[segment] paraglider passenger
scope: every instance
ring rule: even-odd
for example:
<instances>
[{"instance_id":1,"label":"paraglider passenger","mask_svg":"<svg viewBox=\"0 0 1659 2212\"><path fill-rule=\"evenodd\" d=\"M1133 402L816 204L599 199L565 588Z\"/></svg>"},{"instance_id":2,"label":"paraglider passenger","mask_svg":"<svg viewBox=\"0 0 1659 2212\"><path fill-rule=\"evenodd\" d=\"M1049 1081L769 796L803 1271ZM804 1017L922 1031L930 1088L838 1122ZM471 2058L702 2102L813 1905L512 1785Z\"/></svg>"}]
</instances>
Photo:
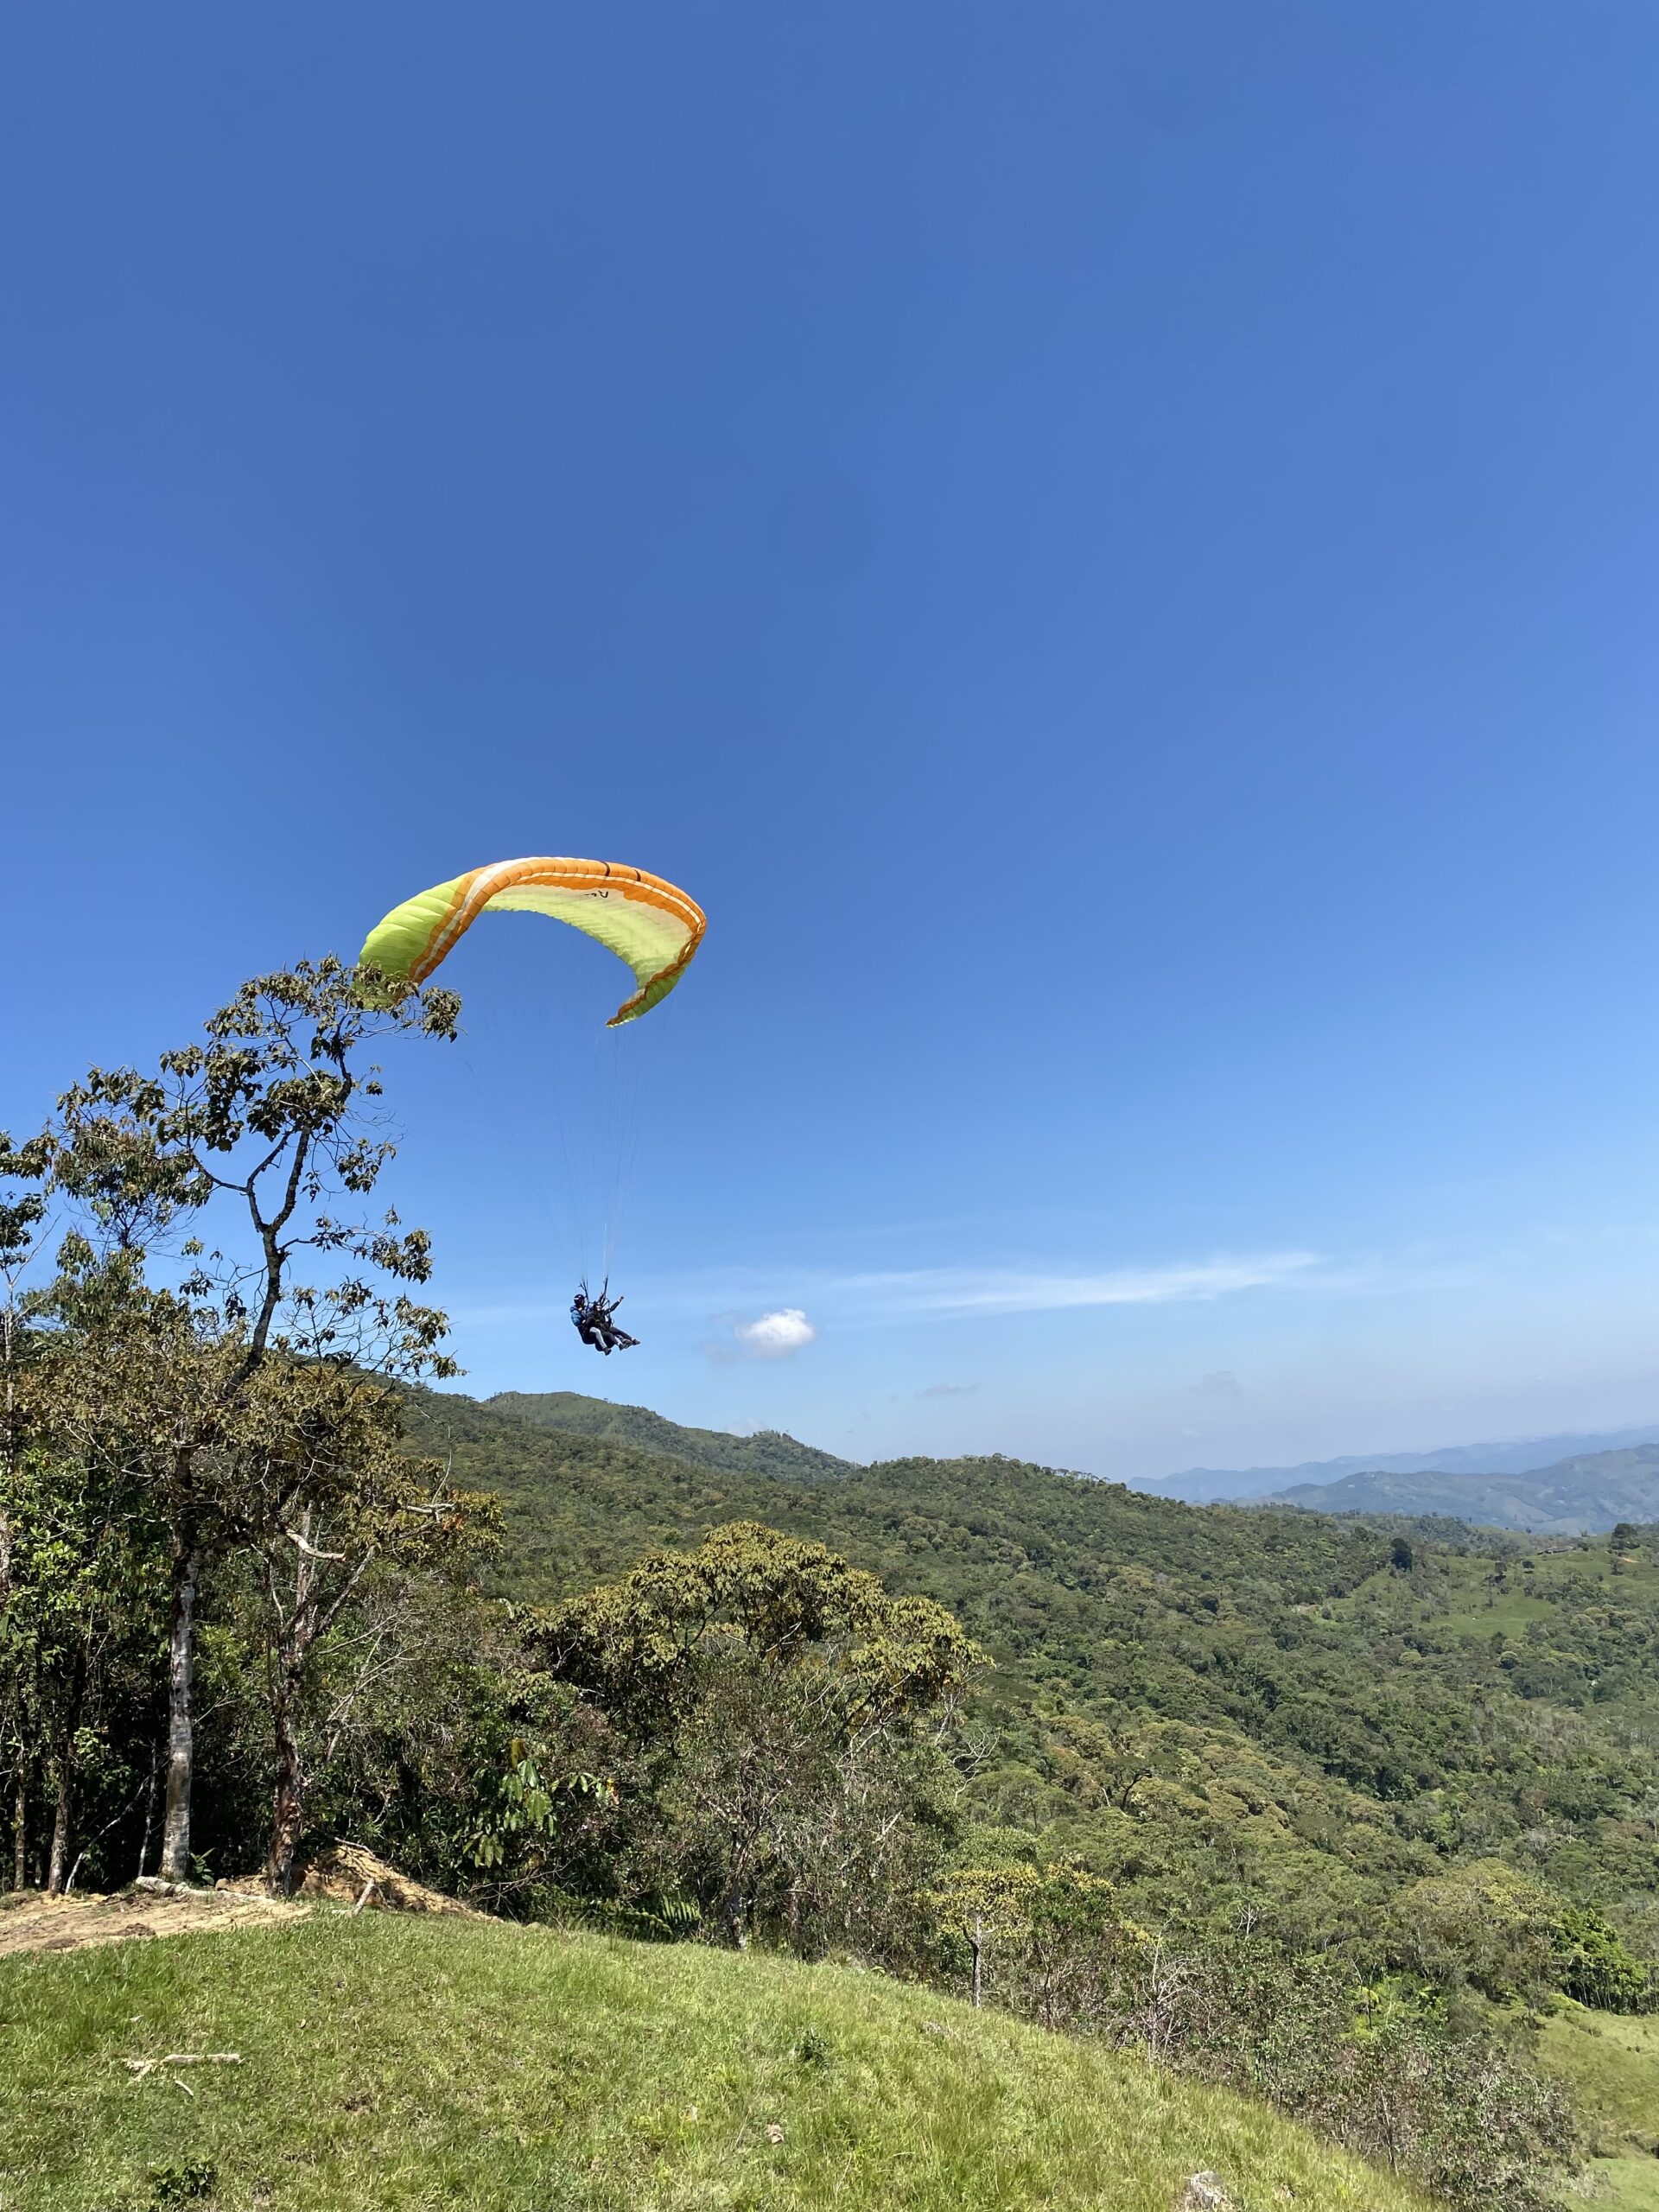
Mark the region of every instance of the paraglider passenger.
<instances>
[{"instance_id":1,"label":"paraglider passenger","mask_svg":"<svg viewBox=\"0 0 1659 2212\"><path fill-rule=\"evenodd\" d=\"M618 1326L613 1318L615 1310L623 1300L620 1297L607 1297L605 1286L598 1295L590 1297L584 1283L578 1288L571 1306L571 1319L583 1343L609 1357L614 1350L636 1346L638 1340Z\"/></svg>"}]
</instances>

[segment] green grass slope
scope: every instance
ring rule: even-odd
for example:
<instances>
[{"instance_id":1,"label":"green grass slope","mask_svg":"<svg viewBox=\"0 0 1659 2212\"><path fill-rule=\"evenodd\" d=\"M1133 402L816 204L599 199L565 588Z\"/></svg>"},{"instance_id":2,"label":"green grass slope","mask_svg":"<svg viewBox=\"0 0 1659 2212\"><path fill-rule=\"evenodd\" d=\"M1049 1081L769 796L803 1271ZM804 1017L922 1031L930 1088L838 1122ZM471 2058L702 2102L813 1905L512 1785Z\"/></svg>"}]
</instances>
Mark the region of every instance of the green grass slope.
<instances>
[{"instance_id":1,"label":"green grass slope","mask_svg":"<svg viewBox=\"0 0 1659 2212\"><path fill-rule=\"evenodd\" d=\"M219 2212L396 2212L448 2205L484 2212L688 2212L693 2208L836 2208L836 2212L1169 2211L1192 2172L1213 2167L1241 2212L1300 2203L1326 2212L1406 2212L1422 2200L1262 2108L874 1975L687 1948L656 1948L503 1926L334 1916L289 1928L172 1939L0 1965L0 2206L6 2212L122 2212L188 2199L192 2168ZM124 2059L236 2050L241 2064L177 2069L133 2077Z\"/></svg>"},{"instance_id":2,"label":"green grass slope","mask_svg":"<svg viewBox=\"0 0 1659 2212\"><path fill-rule=\"evenodd\" d=\"M1659 2017L1614 2015L1568 2005L1547 2021L1540 2038L1539 2056L1542 2067L1567 2083L1586 2126L1598 2172L1608 2194L1597 2200L1610 2212L1659 2212Z\"/></svg>"}]
</instances>

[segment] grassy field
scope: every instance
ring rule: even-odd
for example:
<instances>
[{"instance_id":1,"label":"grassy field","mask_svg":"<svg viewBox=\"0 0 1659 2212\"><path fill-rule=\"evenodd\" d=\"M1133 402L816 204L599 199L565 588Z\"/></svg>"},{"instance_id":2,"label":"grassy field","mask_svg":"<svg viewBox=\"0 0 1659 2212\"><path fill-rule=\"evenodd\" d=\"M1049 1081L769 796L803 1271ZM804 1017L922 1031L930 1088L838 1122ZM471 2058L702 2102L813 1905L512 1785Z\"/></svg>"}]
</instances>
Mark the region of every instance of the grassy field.
<instances>
[{"instance_id":1,"label":"grassy field","mask_svg":"<svg viewBox=\"0 0 1659 2212\"><path fill-rule=\"evenodd\" d=\"M681 2208L1017 2212L1167 2212L1194 2171L1215 2168L1241 2212L1300 2204L1327 2212L1406 2212L1422 2200L1263 2109L874 1975L684 1947L659 1948L494 1925L336 1916L300 1924L0 1961L0 2202L5 2212L124 2212L193 2201L226 2212L375 2212L457 2205L475 2212L680 2212ZM130 2070L124 2060L237 2051L240 2063Z\"/></svg>"},{"instance_id":2,"label":"grassy field","mask_svg":"<svg viewBox=\"0 0 1659 2212\"><path fill-rule=\"evenodd\" d=\"M1547 2022L1541 2037L1540 2063L1567 2083L1597 2155L1596 2168L1611 2193L1599 2201L1612 2212L1659 2212L1659 2018L1613 2015L1568 2005Z\"/></svg>"},{"instance_id":3,"label":"grassy field","mask_svg":"<svg viewBox=\"0 0 1659 2212\"><path fill-rule=\"evenodd\" d=\"M1529 1570L1516 1560L1506 1561L1502 1586L1493 1584L1493 1563L1478 1556L1444 1563L1448 1581L1463 1585L1463 1602L1454 1599L1439 1624L1443 1633L1488 1637L1497 1630L1517 1640L1535 1624L1548 1624L1561 1604L1580 1606L1622 1599L1627 1602L1651 1595L1659 1580L1659 1567L1645 1557L1625 1560L1616 1572L1605 1539L1597 1539L1586 1548L1536 1554Z\"/></svg>"},{"instance_id":4,"label":"grassy field","mask_svg":"<svg viewBox=\"0 0 1659 2212\"><path fill-rule=\"evenodd\" d=\"M1659 2159L1637 2155L1594 2160L1593 2168L1605 2192L1592 2201L1599 2212L1659 2212Z\"/></svg>"}]
</instances>

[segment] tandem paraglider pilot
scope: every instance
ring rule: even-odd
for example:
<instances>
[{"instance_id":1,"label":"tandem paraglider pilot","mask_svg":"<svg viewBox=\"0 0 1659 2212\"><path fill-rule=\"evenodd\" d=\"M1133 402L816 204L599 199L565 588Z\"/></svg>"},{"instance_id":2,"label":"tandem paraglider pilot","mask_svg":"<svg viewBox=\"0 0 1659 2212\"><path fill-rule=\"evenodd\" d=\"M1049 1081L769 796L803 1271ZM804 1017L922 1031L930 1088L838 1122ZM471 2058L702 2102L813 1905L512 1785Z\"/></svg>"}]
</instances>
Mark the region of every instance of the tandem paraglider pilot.
<instances>
[{"instance_id":1,"label":"tandem paraglider pilot","mask_svg":"<svg viewBox=\"0 0 1659 2212\"><path fill-rule=\"evenodd\" d=\"M571 1307L571 1319L583 1343L608 1356L615 1350L636 1346L639 1340L620 1328L613 1319L615 1310L623 1300L620 1296L609 1297L607 1284L597 1296L589 1297L585 1281L577 1289Z\"/></svg>"}]
</instances>

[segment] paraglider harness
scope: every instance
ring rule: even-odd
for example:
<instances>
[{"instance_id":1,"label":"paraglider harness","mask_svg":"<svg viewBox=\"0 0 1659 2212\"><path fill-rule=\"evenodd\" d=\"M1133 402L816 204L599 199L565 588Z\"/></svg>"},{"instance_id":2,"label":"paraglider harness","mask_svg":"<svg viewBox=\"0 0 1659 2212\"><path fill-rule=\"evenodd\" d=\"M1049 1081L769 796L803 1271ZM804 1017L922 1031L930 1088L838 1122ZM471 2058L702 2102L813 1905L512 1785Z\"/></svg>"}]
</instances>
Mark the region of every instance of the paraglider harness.
<instances>
[{"instance_id":1,"label":"paraglider harness","mask_svg":"<svg viewBox=\"0 0 1659 2212\"><path fill-rule=\"evenodd\" d=\"M572 1322L584 1344L608 1357L614 1350L636 1346L639 1340L619 1327L613 1318L623 1298L609 1296L607 1281L596 1296L589 1296L585 1280L579 1286L570 1309Z\"/></svg>"}]
</instances>

